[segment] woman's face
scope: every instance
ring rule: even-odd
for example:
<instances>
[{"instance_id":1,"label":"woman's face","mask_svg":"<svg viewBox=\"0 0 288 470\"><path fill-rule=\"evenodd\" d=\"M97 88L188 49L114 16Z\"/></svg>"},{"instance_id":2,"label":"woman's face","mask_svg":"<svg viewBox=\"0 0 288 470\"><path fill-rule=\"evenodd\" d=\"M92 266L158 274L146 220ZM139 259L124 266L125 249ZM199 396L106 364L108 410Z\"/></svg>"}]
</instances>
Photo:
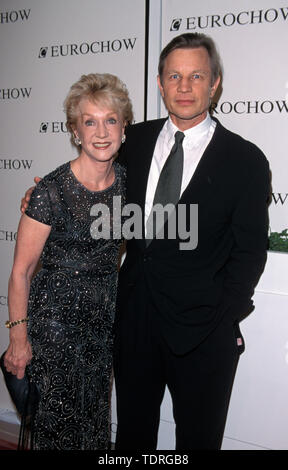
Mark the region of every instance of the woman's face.
<instances>
[{"instance_id":1,"label":"woman's face","mask_svg":"<svg viewBox=\"0 0 288 470\"><path fill-rule=\"evenodd\" d=\"M79 113L74 131L74 134L80 139L82 147L81 153L91 158L100 162L110 161L117 152L120 146L125 127L123 119L120 113L113 110L107 104L95 103L86 98L80 101L78 108Z\"/></svg>"}]
</instances>

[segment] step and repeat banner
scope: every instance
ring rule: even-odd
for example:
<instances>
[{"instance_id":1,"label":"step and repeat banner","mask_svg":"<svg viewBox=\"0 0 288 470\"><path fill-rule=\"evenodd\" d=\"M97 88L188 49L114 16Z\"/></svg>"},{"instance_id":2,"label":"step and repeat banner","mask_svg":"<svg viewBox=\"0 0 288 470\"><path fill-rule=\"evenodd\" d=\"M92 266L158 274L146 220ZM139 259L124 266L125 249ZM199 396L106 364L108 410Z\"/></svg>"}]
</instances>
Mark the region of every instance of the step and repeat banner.
<instances>
[{"instance_id":1,"label":"step and repeat banner","mask_svg":"<svg viewBox=\"0 0 288 470\"><path fill-rule=\"evenodd\" d=\"M226 127L258 145L270 161L272 176L272 200L270 206L270 250L266 267L255 294L256 310L240 325L246 340L246 351L241 358L232 396L222 449L288 449L288 409L287 404L288 382L288 189L288 162L287 158L288 138L288 70L287 51L288 29L288 3L281 0L241 0L235 3L228 0L194 2L190 0L162 0L161 49L174 37L180 34L198 32L211 36L217 44L223 64L224 74L220 92L212 105L213 115ZM161 444L168 443L173 448L174 438L171 432L174 428L170 398L168 391L161 415L162 437ZM162 103L160 111L161 117L167 114Z\"/></svg>"},{"instance_id":2,"label":"step and repeat banner","mask_svg":"<svg viewBox=\"0 0 288 470\"><path fill-rule=\"evenodd\" d=\"M1 0L0 5L0 112L1 116L0 137L0 189L1 193L0 204L1 209L0 242L1 269L0 276L0 332L1 354L8 343L8 330L3 326L8 317L7 300L7 284L11 269L17 229L20 216L20 200L27 188L32 186L34 175L43 176L61 164L76 157L78 152L72 148L65 124L66 119L63 110L63 102L71 85L83 74L94 72L101 73L107 72L118 75L127 86L133 103L135 120L140 121L144 119L145 57L145 0L84 0L80 2L76 0ZM12 407L0 375L0 409Z\"/></svg>"}]
</instances>

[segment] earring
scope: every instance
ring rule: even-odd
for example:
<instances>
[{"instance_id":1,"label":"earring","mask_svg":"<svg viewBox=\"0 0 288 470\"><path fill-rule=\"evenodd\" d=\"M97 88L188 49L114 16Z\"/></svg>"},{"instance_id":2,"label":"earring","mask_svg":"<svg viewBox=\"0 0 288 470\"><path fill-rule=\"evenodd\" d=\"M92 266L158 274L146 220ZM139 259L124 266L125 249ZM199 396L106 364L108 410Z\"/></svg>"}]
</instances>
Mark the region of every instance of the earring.
<instances>
[{"instance_id":1,"label":"earring","mask_svg":"<svg viewBox=\"0 0 288 470\"><path fill-rule=\"evenodd\" d=\"M126 136L124 133L121 140L122 144L126 141Z\"/></svg>"},{"instance_id":2,"label":"earring","mask_svg":"<svg viewBox=\"0 0 288 470\"><path fill-rule=\"evenodd\" d=\"M80 144L81 146L81 141L78 136L74 136L74 141L75 145L79 146Z\"/></svg>"}]
</instances>

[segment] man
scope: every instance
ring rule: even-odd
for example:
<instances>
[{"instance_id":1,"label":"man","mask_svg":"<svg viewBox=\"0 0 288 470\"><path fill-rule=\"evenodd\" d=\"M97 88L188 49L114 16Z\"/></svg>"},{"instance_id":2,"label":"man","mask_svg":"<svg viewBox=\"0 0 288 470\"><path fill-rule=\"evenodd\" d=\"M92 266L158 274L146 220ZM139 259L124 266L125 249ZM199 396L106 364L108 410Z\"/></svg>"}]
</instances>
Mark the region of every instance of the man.
<instances>
[{"instance_id":1,"label":"man","mask_svg":"<svg viewBox=\"0 0 288 470\"><path fill-rule=\"evenodd\" d=\"M177 144L183 169L178 206L186 207L185 228L189 231L198 222L198 239L191 249L180 249L180 237L169 238L165 231L165 239L132 239L127 242L127 255L120 271L118 301L115 324L115 356L114 361L118 422L116 449L156 450L161 403L166 385L171 393L176 430L176 450L220 449L223 435L233 380L239 357L244 348L244 341L239 328L239 320L253 310L251 298L266 261L268 220L267 209L270 188L268 161L256 146L225 129L220 123L209 116L208 108L220 82L220 61L213 41L205 35L187 33L174 38L160 54L158 84L170 118L132 125L127 133L127 141L120 157L127 166L127 203L134 203L142 208L146 235L148 230L148 222L157 191L161 171L174 143L174 133L181 131L182 144ZM198 204L198 221L190 215L189 206ZM169 173L177 174L177 164Z\"/></svg>"}]
</instances>

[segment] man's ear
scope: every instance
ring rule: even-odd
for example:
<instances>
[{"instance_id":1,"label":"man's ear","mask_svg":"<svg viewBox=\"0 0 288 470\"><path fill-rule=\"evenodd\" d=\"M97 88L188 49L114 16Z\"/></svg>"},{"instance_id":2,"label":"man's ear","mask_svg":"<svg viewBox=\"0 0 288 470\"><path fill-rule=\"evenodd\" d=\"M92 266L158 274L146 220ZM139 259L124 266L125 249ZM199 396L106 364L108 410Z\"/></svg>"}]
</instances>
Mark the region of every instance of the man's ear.
<instances>
[{"instance_id":1,"label":"man's ear","mask_svg":"<svg viewBox=\"0 0 288 470\"><path fill-rule=\"evenodd\" d=\"M161 82L160 76L158 74L157 78L157 82L162 98L164 97L164 92Z\"/></svg>"},{"instance_id":2,"label":"man's ear","mask_svg":"<svg viewBox=\"0 0 288 470\"><path fill-rule=\"evenodd\" d=\"M211 87L210 92L210 98L213 98L214 94L215 94L220 83L221 78L222 77L218 76L214 83Z\"/></svg>"}]
</instances>

